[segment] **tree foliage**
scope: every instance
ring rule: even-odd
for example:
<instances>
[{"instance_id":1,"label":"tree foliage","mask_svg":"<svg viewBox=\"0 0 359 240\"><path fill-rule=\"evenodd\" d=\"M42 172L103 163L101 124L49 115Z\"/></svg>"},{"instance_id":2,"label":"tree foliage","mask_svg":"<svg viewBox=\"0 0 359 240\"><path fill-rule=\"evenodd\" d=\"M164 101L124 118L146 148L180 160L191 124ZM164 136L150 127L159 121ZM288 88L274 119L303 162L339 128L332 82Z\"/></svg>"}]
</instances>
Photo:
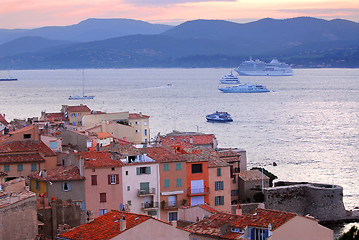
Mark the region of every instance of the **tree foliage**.
<instances>
[{"instance_id":1,"label":"tree foliage","mask_svg":"<svg viewBox=\"0 0 359 240\"><path fill-rule=\"evenodd\" d=\"M349 231L346 232L341 235L338 239L339 240L359 240L359 231L358 227L354 226L352 226Z\"/></svg>"}]
</instances>

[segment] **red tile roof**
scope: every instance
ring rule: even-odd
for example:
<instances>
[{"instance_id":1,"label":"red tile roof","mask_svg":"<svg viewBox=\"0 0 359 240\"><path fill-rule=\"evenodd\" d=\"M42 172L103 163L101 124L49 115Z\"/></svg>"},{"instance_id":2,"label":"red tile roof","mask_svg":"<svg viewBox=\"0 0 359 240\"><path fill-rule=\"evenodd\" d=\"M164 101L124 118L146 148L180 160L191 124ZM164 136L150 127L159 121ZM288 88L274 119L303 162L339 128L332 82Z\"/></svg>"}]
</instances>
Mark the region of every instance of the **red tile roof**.
<instances>
[{"instance_id":1,"label":"red tile roof","mask_svg":"<svg viewBox=\"0 0 359 240\"><path fill-rule=\"evenodd\" d=\"M111 167L117 167L125 165L122 161L115 158L114 155L109 152L103 151L95 151L93 152L79 152L78 155L84 159L85 159L84 163L84 167L87 168L92 168Z\"/></svg>"},{"instance_id":2,"label":"red tile roof","mask_svg":"<svg viewBox=\"0 0 359 240\"><path fill-rule=\"evenodd\" d=\"M46 145L41 141L36 141L28 140L26 141L17 141L6 143L2 145L0 145L0 154L3 153L28 152L40 152L45 156L56 156L56 154Z\"/></svg>"},{"instance_id":3,"label":"red tile roof","mask_svg":"<svg viewBox=\"0 0 359 240\"><path fill-rule=\"evenodd\" d=\"M273 225L272 226L272 231L276 229L284 224L291 219L298 215L293 213L273 210L265 209L257 209L247 215L236 215L222 212L218 212L203 220L188 226L185 229L193 232L197 234L206 235L223 238L224 239L241 239L243 234L230 232L227 234L223 235L221 231L223 226L227 224L232 227L243 229L247 227L255 227L267 229L269 224Z\"/></svg>"},{"instance_id":4,"label":"red tile roof","mask_svg":"<svg viewBox=\"0 0 359 240\"><path fill-rule=\"evenodd\" d=\"M106 132L98 132L97 135L98 138L113 138L113 137L110 133Z\"/></svg>"},{"instance_id":5,"label":"red tile roof","mask_svg":"<svg viewBox=\"0 0 359 240\"><path fill-rule=\"evenodd\" d=\"M146 152L149 157L159 162L175 162L184 161L184 159L181 159L177 154L174 149L171 148L167 146L163 146L159 147L152 147L146 148Z\"/></svg>"},{"instance_id":6,"label":"red tile roof","mask_svg":"<svg viewBox=\"0 0 359 240\"><path fill-rule=\"evenodd\" d=\"M129 156L142 155L143 153L143 149L141 149L137 148L132 145L119 145L111 146L113 145L109 145L101 148L103 150L108 150L114 152L121 155L122 156Z\"/></svg>"},{"instance_id":7,"label":"red tile roof","mask_svg":"<svg viewBox=\"0 0 359 240\"><path fill-rule=\"evenodd\" d=\"M70 112L88 112L90 113L91 111L89 107L85 105L80 105L78 106L68 106L67 111Z\"/></svg>"},{"instance_id":8,"label":"red tile roof","mask_svg":"<svg viewBox=\"0 0 359 240\"><path fill-rule=\"evenodd\" d=\"M254 170L250 170L238 173L238 177L245 181L250 181L261 180L262 178L266 180L267 180L271 179L267 176L268 175L262 174L262 172L256 169Z\"/></svg>"},{"instance_id":9,"label":"red tile roof","mask_svg":"<svg viewBox=\"0 0 359 240\"><path fill-rule=\"evenodd\" d=\"M31 178L42 181L54 181L73 180L81 180L85 179L85 177L80 175L80 172L77 166L68 166L66 167L61 167L54 169L46 171L46 176L45 178L43 173L40 177L38 173L34 173L29 176Z\"/></svg>"},{"instance_id":10,"label":"red tile roof","mask_svg":"<svg viewBox=\"0 0 359 240\"><path fill-rule=\"evenodd\" d=\"M209 206L210 205L205 204L202 204L198 205L198 206L212 213L217 213L218 211Z\"/></svg>"},{"instance_id":11,"label":"red tile roof","mask_svg":"<svg viewBox=\"0 0 359 240\"><path fill-rule=\"evenodd\" d=\"M81 225L59 235L60 238L75 240L83 240L87 239L96 240L104 240L111 239L117 236L127 230L137 226L146 221L150 219L156 219L146 215L118 211L116 210L111 210L111 211L97 218L93 221L89 223ZM120 231L120 220L122 215L126 218L126 228L124 231Z\"/></svg>"},{"instance_id":12,"label":"red tile roof","mask_svg":"<svg viewBox=\"0 0 359 240\"><path fill-rule=\"evenodd\" d=\"M148 118L151 117L146 115L134 113L130 113L129 116L130 119L135 119L144 118Z\"/></svg>"},{"instance_id":13,"label":"red tile roof","mask_svg":"<svg viewBox=\"0 0 359 240\"><path fill-rule=\"evenodd\" d=\"M214 134L194 134L176 135L172 135L170 134L166 136L160 136L159 139L162 143L163 145L174 146L178 146L182 144L183 148L192 147L198 145L212 145L215 138Z\"/></svg>"},{"instance_id":14,"label":"red tile roof","mask_svg":"<svg viewBox=\"0 0 359 240\"><path fill-rule=\"evenodd\" d=\"M23 154L0 154L0 164L7 164L30 163L34 163L45 162L45 160L40 154L36 153L27 153Z\"/></svg>"},{"instance_id":15,"label":"red tile roof","mask_svg":"<svg viewBox=\"0 0 359 240\"><path fill-rule=\"evenodd\" d=\"M61 114L63 113L45 113L45 119L49 121L63 121L64 119L63 115Z\"/></svg>"},{"instance_id":16,"label":"red tile roof","mask_svg":"<svg viewBox=\"0 0 359 240\"><path fill-rule=\"evenodd\" d=\"M257 208L258 209L254 210L251 214L245 215L245 220L235 222L233 225L242 228L248 226L266 228L268 228L269 223L270 224L272 225L272 230L274 230L281 226L288 221L298 215L294 213L274 210Z\"/></svg>"}]
</instances>

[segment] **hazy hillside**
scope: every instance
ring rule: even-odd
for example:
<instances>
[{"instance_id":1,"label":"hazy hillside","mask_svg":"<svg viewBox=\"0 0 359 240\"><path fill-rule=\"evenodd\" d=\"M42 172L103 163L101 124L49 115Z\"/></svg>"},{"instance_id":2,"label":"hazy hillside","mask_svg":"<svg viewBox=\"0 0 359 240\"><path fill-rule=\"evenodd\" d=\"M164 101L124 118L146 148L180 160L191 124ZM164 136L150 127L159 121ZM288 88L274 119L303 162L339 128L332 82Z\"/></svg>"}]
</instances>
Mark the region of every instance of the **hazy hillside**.
<instances>
[{"instance_id":1,"label":"hazy hillside","mask_svg":"<svg viewBox=\"0 0 359 240\"><path fill-rule=\"evenodd\" d=\"M86 39L93 37L93 32L103 32L102 37L121 33L126 35L109 39L76 43L58 41L52 41L41 38L23 38L0 45L0 68L73 68L82 67L101 68L108 67L112 68L125 67L233 67L249 57L260 58L268 61L275 57L290 64L294 67L359 67L359 23L343 20L335 20L329 21L306 17L292 19L278 20L268 18L245 24L241 24L219 20L198 20L186 22L175 27L155 25L133 20L109 20L89 19L78 24L66 27L46 27L32 30L32 34L47 35L51 33L52 37L75 39L89 35ZM157 31L161 34L130 34L134 31ZM121 30L117 29L121 24Z\"/></svg>"},{"instance_id":2,"label":"hazy hillside","mask_svg":"<svg viewBox=\"0 0 359 240\"><path fill-rule=\"evenodd\" d=\"M10 30L0 29L0 44L25 36L37 36L49 39L86 42L106 39L116 37L138 34L159 34L173 27L171 26L160 24L153 24L143 21L128 19L88 19L76 24L68 26L51 26L27 30L21 29Z\"/></svg>"}]
</instances>

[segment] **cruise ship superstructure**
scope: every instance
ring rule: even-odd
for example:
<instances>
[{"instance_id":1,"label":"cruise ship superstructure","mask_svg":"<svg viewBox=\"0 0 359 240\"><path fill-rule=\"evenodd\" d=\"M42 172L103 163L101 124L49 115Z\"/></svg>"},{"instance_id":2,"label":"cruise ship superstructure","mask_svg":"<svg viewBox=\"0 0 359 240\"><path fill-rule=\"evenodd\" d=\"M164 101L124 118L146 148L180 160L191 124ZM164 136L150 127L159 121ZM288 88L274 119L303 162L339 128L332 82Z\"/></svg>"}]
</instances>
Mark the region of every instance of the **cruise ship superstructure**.
<instances>
[{"instance_id":1,"label":"cruise ship superstructure","mask_svg":"<svg viewBox=\"0 0 359 240\"><path fill-rule=\"evenodd\" d=\"M276 59L274 59L269 63L264 62L258 59L254 60L251 59L246 61L242 62L238 68L234 69L239 75L254 76L292 76L293 74L292 68L287 64L283 62L280 62Z\"/></svg>"}]
</instances>

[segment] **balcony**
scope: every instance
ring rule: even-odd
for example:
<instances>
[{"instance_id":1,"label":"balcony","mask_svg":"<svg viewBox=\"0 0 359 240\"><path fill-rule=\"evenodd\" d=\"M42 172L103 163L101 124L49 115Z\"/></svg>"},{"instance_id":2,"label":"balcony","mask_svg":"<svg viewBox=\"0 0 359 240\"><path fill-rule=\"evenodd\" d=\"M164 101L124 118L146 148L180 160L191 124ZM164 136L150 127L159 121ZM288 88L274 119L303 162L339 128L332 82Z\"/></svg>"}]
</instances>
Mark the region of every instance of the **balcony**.
<instances>
[{"instance_id":1,"label":"balcony","mask_svg":"<svg viewBox=\"0 0 359 240\"><path fill-rule=\"evenodd\" d=\"M166 210L168 210L177 209L181 204L181 202L175 201L171 202L167 202L163 201L161 204L161 207Z\"/></svg>"},{"instance_id":2,"label":"balcony","mask_svg":"<svg viewBox=\"0 0 359 240\"><path fill-rule=\"evenodd\" d=\"M159 205L158 202L150 202L146 203L142 203L141 206L142 204L141 208L144 210L151 210L158 209Z\"/></svg>"},{"instance_id":3,"label":"balcony","mask_svg":"<svg viewBox=\"0 0 359 240\"><path fill-rule=\"evenodd\" d=\"M150 196L155 195L156 191L156 189L154 188L151 188L147 189L138 189L138 197Z\"/></svg>"},{"instance_id":4,"label":"balcony","mask_svg":"<svg viewBox=\"0 0 359 240\"><path fill-rule=\"evenodd\" d=\"M208 187L204 187L202 188L188 188L187 195L190 196L197 196L206 195L210 193L210 188Z\"/></svg>"}]
</instances>

